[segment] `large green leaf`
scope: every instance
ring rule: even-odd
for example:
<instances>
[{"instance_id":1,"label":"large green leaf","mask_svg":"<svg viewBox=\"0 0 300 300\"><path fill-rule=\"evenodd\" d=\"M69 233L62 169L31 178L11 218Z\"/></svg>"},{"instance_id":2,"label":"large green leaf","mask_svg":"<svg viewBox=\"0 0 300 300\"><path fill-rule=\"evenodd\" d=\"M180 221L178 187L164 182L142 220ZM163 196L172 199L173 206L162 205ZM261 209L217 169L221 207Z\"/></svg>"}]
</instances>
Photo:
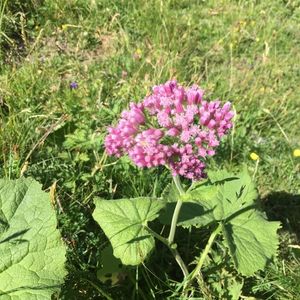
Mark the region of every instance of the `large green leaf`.
<instances>
[{"instance_id":1,"label":"large green leaf","mask_svg":"<svg viewBox=\"0 0 300 300\"><path fill-rule=\"evenodd\" d=\"M211 173L208 175L213 177L213 185L209 187L200 186L189 194L192 200L203 206L204 210L208 212L205 216L207 222L210 217L212 222L223 222L222 232L224 236L224 240L237 270L244 275L251 275L258 270L264 268L267 262L271 260L276 253L278 245L277 231L280 225L280 222L271 222L267 221L263 213L258 209L256 201L257 197L257 192L254 183L245 168L242 172L236 175L225 172L219 174ZM202 196L205 189L211 189L215 191L215 194L211 193L211 197L206 198ZM193 222L200 225L201 221L194 217ZM190 225L191 221L185 223Z\"/></svg>"},{"instance_id":2,"label":"large green leaf","mask_svg":"<svg viewBox=\"0 0 300 300\"><path fill-rule=\"evenodd\" d=\"M95 202L96 207L92 217L97 221L112 244L114 255L121 260L124 265L137 265L143 262L154 246L154 239L144 227L148 222L157 218L159 212L164 205L164 201L153 198L142 197L138 198L113 200L108 200L96 199Z\"/></svg>"},{"instance_id":3,"label":"large green leaf","mask_svg":"<svg viewBox=\"0 0 300 300\"><path fill-rule=\"evenodd\" d=\"M189 195L193 202L195 202L203 206L207 210L211 211L210 218L211 216L211 221L218 221L225 220L238 211L247 207L251 207L254 205L257 198L257 192L254 184L246 169L245 168L242 172L236 175L221 171L219 175L214 172L210 172L209 174L213 179L213 184L201 186L195 190L191 191Z\"/></svg>"},{"instance_id":4,"label":"large green leaf","mask_svg":"<svg viewBox=\"0 0 300 300\"><path fill-rule=\"evenodd\" d=\"M224 224L222 231L224 236L224 241L228 248L236 269L242 274L247 276L252 275L257 271L265 268L266 264L275 256L278 247L279 241L276 233L280 226L279 222L268 222L262 213L254 209L250 209L239 213L228 222Z\"/></svg>"},{"instance_id":5,"label":"large green leaf","mask_svg":"<svg viewBox=\"0 0 300 300\"><path fill-rule=\"evenodd\" d=\"M51 299L52 294L58 290L63 281L66 272L64 267L66 250L62 242L58 231L56 228L56 220L55 213L51 206L49 195L41 190L41 185L31 179L26 179L22 178L14 181L6 180L0 180L0 293L0 298L4 300L36 300Z\"/></svg>"},{"instance_id":6,"label":"large green leaf","mask_svg":"<svg viewBox=\"0 0 300 300\"><path fill-rule=\"evenodd\" d=\"M184 202L182 206L178 220L178 225L183 227L194 226L205 226L211 223L224 220L234 213L245 207L253 205L257 197L257 192L249 174L245 168L239 175L231 174L223 170L215 172L209 172L209 181L199 185L196 188L184 195ZM174 185L169 185L161 196L166 200L167 204L160 216L160 221L164 224L170 224L176 202L180 195L176 193Z\"/></svg>"},{"instance_id":7,"label":"large green leaf","mask_svg":"<svg viewBox=\"0 0 300 300\"><path fill-rule=\"evenodd\" d=\"M222 181L227 180L229 179L227 178L236 178L236 176L235 176L227 171L227 170L222 169L220 170L210 170L207 172L208 176L209 179L211 183L222 183Z\"/></svg>"}]
</instances>

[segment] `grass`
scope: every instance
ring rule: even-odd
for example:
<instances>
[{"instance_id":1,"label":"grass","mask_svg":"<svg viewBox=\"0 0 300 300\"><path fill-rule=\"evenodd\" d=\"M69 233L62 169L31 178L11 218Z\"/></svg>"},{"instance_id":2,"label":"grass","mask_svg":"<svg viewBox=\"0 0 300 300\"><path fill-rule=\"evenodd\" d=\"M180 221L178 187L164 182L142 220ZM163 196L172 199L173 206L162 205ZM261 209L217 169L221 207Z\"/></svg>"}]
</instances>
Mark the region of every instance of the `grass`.
<instances>
[{"instance_id":1,"label":"grass","mask_svg":"<svg viewBox=\"0 0 300 300\"><path fill-rule=\"evenodd\" d=\"M243 295L267 299L300 299L299 249L289 247L299 244L300 159L292 156L293 149L300 147L299 130L300 99L299 73L300 9L298 1L200 1L196 0L140 1L73 0L69 1L47 0L1 1L0 10L0 160L2 177L16 178L22 175L31 176L43 183L45 189L55 187L59 225L68 247L68 268L70 272L59 299L98 299L107 293L118 299L141 299L166 298L174 288L177 270L159 258L154 258L154 267L150 270L148 265L130 271L128 277L118 279L116 286L104 285L95 276L101 264L101 251L108 242L91 217L93 197L98 196L109 199L118 197L160 194L169 177L164 170L140 170L131 165L127 159L113 160L104 154L103 143L107 125L114 122L129 101L142 99L153 85L175 77L181 84L197 83L206 90L206 97L232 101L238 114L232 135L223 144L216 158L210 162L211 168L226 167L233 170L245 162L253 173L256 163L250 159L250 152L256 152L260 158L255 179L264 205L270 218L283 221L283 228L281 234L282 246L277 262L253 278L246 279ZM73 81L78 82L78 89L70 90L69 84ZM171 280L165 271L174 274Z\"/></svg>"}]
</instances>

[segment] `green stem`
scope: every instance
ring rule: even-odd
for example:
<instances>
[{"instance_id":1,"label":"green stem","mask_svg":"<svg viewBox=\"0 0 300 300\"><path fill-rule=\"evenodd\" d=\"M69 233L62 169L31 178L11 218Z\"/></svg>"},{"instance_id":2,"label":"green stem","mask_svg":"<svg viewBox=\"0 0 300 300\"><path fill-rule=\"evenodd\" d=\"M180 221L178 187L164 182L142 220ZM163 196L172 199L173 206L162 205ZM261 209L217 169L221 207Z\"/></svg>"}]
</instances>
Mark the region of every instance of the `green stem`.
<instances>
[{"instance_id":1,"label":"green stem","mask_svg":"<svg viewBox=\"0 0 300 300\"><path fill-rule=\"evenodd\" d=\"M189 274L189 272L186 265L185 264L180 255L177 249L172 249L170 246L169 248L171 251L177 263L180 267L183 273L185 279L186 278L187 278Z\"/></svg>"},{"instance_id":2,"label":"green stem","mask_svg":"<svg viewBox=\"0 0 300 300\"><path fill-rule=\"evenodd\" d=\"M222 227L222 225L220 222L216 229L212 232L210 236L206 246L200 257L200 258L194 270L192 271L191 276L189 280L189 282L190 284L199 273L208 254L217 236L221 231ZM188 283L187 285L189 285Z\"/></svg>"},{"instance_id":3,"label":"green stem","mask_svg":"<svg viewBox=\"0 0 300 300\"><path fill-rule=\"evenodd\" d=\"M96 284L89 280L90 279L85 278L83 279L87 282L97 290L98 290L99 293L108 300L113 300L113 298L109 295L102 289Z\"/></svg>"},{"instance_id":4,"label":"green stem","mask_svg":"<svg viewBox=\"0 0 300 300\"><path fill-rule=\"evenodd\" d=\"M210 236L206 246L200 257L200 258L195 268L185 279L178 287L176 290L176 294L182 287L183 289L183 294L185 294L185 293L193 281L197 276L200 276L200 279L203 281L200 271L211 248L213 244L215 239L220 232L222 228L222 224L220 223L219 223L215 230L212 232Z\"/></svg>"},{"instance_id":5,"label":"green stem","mask_svg":"<svg viewBox=\"0 0 300 300\"><path fill-rule=\"evenodd\" d=\"M175 244L174 243L174 238L175 236L177 223L180 211L183 201L180 199L178 199L176 205L172 218L170 231L169 235L167 239L158 234L150 228L148 226L144 225L144 227L149 233L160 241L164 244L169 248L177 263L181 269L185 278L186 278L190 275L189 274L188 270L177 249L176 250L177 245ZM173 179L176 186L180 195L186 194L180 182L180 180L179 176L174 176Z\"/></svg>"},{"instance_id":6,"label":"green stem","mask_svg":"<svg viewBox=\"0 0 300 300\"><path fill-rule=\"evenodd\" d=\"M171 245L174 241L175 234L176 232L176 228L180 211L182 206L183 201L180 199L178 199L176 205L172 218L169 236L168 239L169 244ZM185 192L181 184L179 176L174 176L173 179L176 187L180 195L183 195Z\"/></svg>"},{"instance_id":7,"label":"green stem","mask_svg":"<svg viewBox=\"0 0 300 300\"><path fill-rule=\"evenodd\" d=\"M179 199L176 204L176 205L172 218L170 230L168 240L169 244L171 245L174 241L176 230L177 223L179 215L180 209L181 211L182 203L183 203L182 200Z\"/></svg>"},{"instance_id":8,"label":"green stem","mask_svg":"<svg viewBox=\"0 0 300 300\"><path fill-rule=\"evenodd\" d=\"M178 199L176 205L175 209L173 213L170 230L168 238L168 244L171 251L176 261L180 267L183 273L185 278L187 278L189 274L188 270L177 249L173 247L177 224L179 215L183 202L181 199ZM181 184L179 176L174 176L173 179L176 187L180 195L186 194Z\"/></svg>"},{"instance_id":9,"label":"green stem","mask_svg":"<svg viewBox=\"0 0 300 300\"><path fill-rule=\"evenodd\" d=\"M168 239L165 238L160 235L147 226L145 225L144 224L144 228L153 236L167 246L171 252L175 259L182 271L185 278L189 275L188 269L187 268L179 253L175 247L174 249L170 243L169 245Z\"/></svg>"},{"instance_id":10,"label":"green stem","mask_svg":"<svg viewBox=\"0 0 300 300\"><path fill-rule=\"evenodd\" d=\"M178 190L180 194L180 195L185 194L185 190L183 188L181 184L180 178L177 174L177 176L173 176L173 180L176 186L176 187Z\"/></svg>"},{"instance_id":11,"label":"green stem","mask_svg":"<svg viewBox=\"0 0 300 300\"><path fill-rule=\"evenodd\" d=\"M169 245L168 240L157 233L150 228L148 226L144 225L144 228L154 237L160 241L164 244L169 247Z\"/></svg>"}]
</instances>

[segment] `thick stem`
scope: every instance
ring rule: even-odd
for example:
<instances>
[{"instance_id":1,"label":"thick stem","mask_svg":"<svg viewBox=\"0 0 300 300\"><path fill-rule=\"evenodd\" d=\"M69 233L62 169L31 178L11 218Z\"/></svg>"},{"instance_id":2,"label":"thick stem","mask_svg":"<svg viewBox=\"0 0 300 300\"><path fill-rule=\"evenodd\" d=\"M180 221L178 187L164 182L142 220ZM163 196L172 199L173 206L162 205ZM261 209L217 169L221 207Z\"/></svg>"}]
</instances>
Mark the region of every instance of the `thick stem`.
<instances>
[{"instance_id":1,"label":"thick stem","mask_svg":"<svg viewBox=\"0 0 300 300\"><path fill-rule=\"evenodd\" d=\"M147 226L144 225L144 228L153 236L167 246L171 252L175 259L182 271L185 278L189 275L189 274L188 270L177 249L172 248L168 241L169 240L165 238L160 235Z\"/></svg>"},{"instance_id":2,"label":"thick stem","mask_svg":"<svg viewBox=\"0 0 300 300\"><path fill-rule=\"evenodd\" d=\"M175 259L177 263L180 267L186 279L189 274L188 270L177 249L173 247L174 239L175 236L177 223L182 204L182 200L178 198L176 205L172 218L170 231L168 239L166 239L158 234L148 227L147 226L145 227L152 235L163 243L169 248ZM180 178L178 176L174 177L173 177L176 187L180 195L184 194L185 192L180 182Z\"/></svg>"},{"instance_id":3,"label":"thick stem","mask_svg":"<svg viewBox=\"0 0 300 300\"><path fill-rule=\"evenodd\" d=\"M171 245L174 241L176 230L177 223L182 204L183 203L181 199L177 200L176 206L173 214L171 224L168 240L169 244Z\"/></svg>"},{"instance_id":4,"label":"thick stem","mask_svg":"<svg viewBox=\"0 0 300 300\"><path fill-rule=\"evenodd\" d=\"M180 199L178 199L173 213L170 230L168 240L169 247L174 257L181 269L186 279L189 274L189 272L177 249L172 247L173 246L176 230L179 215L182 205L183 201ZM179 176L174 176L173 179L176 187L180 195L183 195L185 192L181 184Z\"/></svg>"},{"instance_id":5,"label":"thick stem","mask_svg":"<svg viewBox=\"0 0 300 300\"><path fill-rule=\"evenodd\" d=\"M189 274L188 270L178 251L176 250L178 249L174 249L170 248L171 251L176 261L180 267L184 275L184 278L187 278Z\"/></svg>"},{"instance_id":6,"label":"thick stem","mask_svg":"<svg viewBox=\"0 0 300 300\"><path fill-rule=\"evenodd\" d=\"M170 245L174 242L174 238L175 236L177 223L178 219L182 204L183 203L181 199L178 199L176 205L172 218L170 231L168 239ZM174 176L173 179L177 189L180 195L183 195L185 192L180 182L180 180L179 176Z\"/></svg>"},{"instance_id":7,"label":"thick stem","mask_svg":"<svg viewBox=\"0 0 300 300\"><path fill-rule=\"evenodd\" d=\"M192 271L191 276L187 285L192 282L194 278L198 275L209 252L215 240L215 239L220 232L222 227L222 225L220 222L216 229L212 232L210 236L206 246L200 257L200 258L194 270Z\"/></svg>"},{"instance_id":8,"label":"thick stem","mask_svg":"<svg viewBox=\"0 0 300 300\"><path fill-rule=\"evenodd\" d=\"M178 190L180 194L180 195L185 194L185 192L182 186L180 181L180 177L177 175L178 176L173 176L173 180L176 186L176 187Z\"/></svg>"},{"instance_id":9,"label":"thick stem","mask_svg":"<svg viewBox=\"0 0 300 300\"><path fill-rule=\"evenodd\" d=\"M165 238L155 232L150 228L144 224L144 228L153 236L159 240L163 243L169 248L177 263L180 267L182 271L185 278L186 279L189 275L189 274L188 270L177 249L176 250L176 246L174 243L174 238L175 236L177 223L180 211L182 204L182 200L178 198L176 205L172 218L170 231L168 239ZM178 176L174 176L176 177L173 177L174 181L180 195L186 194L180 182L180 180Z\"/></svg>"}]
</instances>

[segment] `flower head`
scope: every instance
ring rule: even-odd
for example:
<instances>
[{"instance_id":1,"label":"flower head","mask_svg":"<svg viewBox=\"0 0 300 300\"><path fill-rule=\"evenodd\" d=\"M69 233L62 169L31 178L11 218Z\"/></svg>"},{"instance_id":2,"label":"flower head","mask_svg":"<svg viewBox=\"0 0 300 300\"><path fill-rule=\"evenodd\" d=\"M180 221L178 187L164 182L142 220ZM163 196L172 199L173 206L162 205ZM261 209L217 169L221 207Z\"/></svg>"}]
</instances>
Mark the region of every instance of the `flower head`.
<instances>
[{"instance_id":1,"label":"flower head","mask_svg":"<svg viewBox=\"0 0 300 300\"><path fill-rule=\"evenodd\" d=\"M77 89L78 87L78 83L74 81L72 82L71 82L69 86L71 90L72 89Z\"/></svg>"},{"instance_id":2,"label":"flower head","mask_svg":"<svg viewBox=\"0 0 300 300\"><path fill-rule=\"evenodd\" d=\"M250 158L255 161L259 160L260 157L258 156L259 155L254 152L253 151L250 155Z\"/></svg>"},{"instance_id":3,"label":"flower head","mask_svg":"<svg viewBox=\"0 0 300 300\"><path fill-rule=\"evenodd\" d=\"M195 85L189 88L178 85L174 79L163 84L153 87L152 94L144 98L142 102L137 104L131 103L129 109L121 113L121 118L116 126L108 129L109 134L105 138L106 153L119 157L127 154L138 167L153 167L163 165L169 166L173 175L181 175L192 180L196 180L205 177L205 157L215 155L215 149L219 144L221 139L229 130L232 126L232 120L234 113L231 108L229 101L222 106L220 101L203 101L204 91Z\"/></svg>"},{"instance_id":4,"label":"flower head","mask_svg":"<svg viewBox=\"0 0 300 300\"><path fill-rule=\"evenodd\" d=\"M293 156L296 157L300 157L300 149L295 149L293 152Z\"/></svg>"}]
</instances>

